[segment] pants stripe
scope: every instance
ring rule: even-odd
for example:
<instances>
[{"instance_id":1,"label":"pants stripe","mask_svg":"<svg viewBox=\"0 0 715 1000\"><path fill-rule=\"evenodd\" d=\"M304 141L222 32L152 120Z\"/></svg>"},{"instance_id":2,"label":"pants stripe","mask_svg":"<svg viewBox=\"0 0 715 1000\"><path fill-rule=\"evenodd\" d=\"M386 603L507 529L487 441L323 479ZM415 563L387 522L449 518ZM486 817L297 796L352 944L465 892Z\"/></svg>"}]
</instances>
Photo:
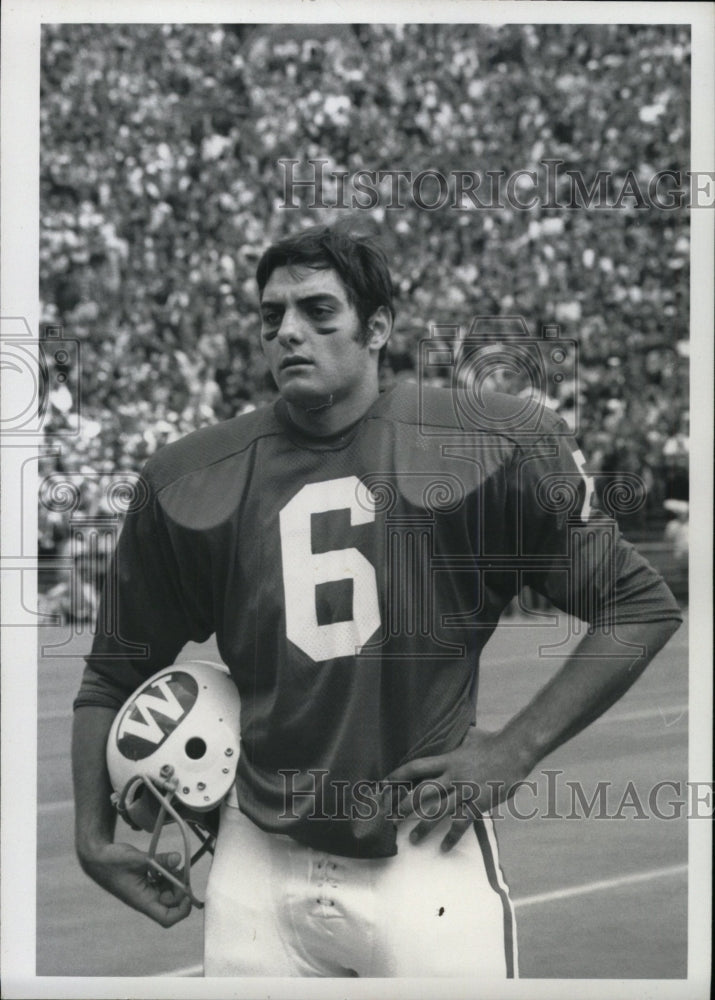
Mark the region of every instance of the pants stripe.
<instances>
[{"instance_id":1,"label":"pants stripe","mask_svg":"<svg viewBox=\"0 0 715 1000\"><path fill-rule=\"evenodd\" d=\"M500 897L503 909L504 942L507 978L515 978L515 957L516 945L515 922L513 910L504 878L497 860L496 840L491 819L487 817L483 817L474 821L474 829L483 855L487 876L491 887Z\"/></svg>"}]
</instances>

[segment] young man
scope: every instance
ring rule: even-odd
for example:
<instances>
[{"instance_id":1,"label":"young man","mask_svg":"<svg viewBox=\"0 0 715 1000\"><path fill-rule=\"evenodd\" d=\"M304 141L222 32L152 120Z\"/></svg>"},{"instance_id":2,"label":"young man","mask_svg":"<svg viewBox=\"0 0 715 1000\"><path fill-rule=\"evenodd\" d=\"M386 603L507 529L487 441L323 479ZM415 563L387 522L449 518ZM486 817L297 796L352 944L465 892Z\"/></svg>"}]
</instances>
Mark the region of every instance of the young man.
<instances>
[{"instance_id":1,"label":"young man","mask_svg":"<svg viewBox=\"0 0 715 1000\"><path fill-rule=\"evenodd\" d=\"M149 879L146 854L113 842L114 819L104 758L107 735L118 707L148 676L171 663L186 642L215 636L241 696L241 750L235 787L225 804L206 897L205 975L434 976L508 977L516 974L514 924L488 811L549 752L585 727L622 696L677 627L681 613L662 580L589 503L590 491L572 442L555 416L545 412L537 437L519 432L520 400L495 395L472 427L459 422L451 390L402 385L380 395L377 363L393 326L392 285L384 256L369 244L320 226L270 247L258 264L263 349L281 395L276 405L197 432L157 453L143 472L149 501L127 520L116 554L117 629L100 627L76 703L74 746L78 854L85 870L106 889L167 927L188 915L190 902L164 881ZM564 610L590 621L590 630L556 676L499 732L482 732L474 726L479 656L505 605L527 583ZM122 654L122 641L146 645L145 659Z\"/></svg>"}]
</instances>

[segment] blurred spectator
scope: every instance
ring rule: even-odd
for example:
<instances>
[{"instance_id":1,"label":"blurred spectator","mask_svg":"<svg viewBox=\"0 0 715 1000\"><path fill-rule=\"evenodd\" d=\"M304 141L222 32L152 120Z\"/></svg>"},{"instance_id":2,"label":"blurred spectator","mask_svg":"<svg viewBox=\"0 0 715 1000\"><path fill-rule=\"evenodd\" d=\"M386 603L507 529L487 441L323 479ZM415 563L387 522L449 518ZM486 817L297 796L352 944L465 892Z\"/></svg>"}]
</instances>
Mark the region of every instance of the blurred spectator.
<instances>
[{"instance_id":1,"label":"blurred spectator","mask_svg":"<svg viewBox=\"0 0 715 1000\"><path fill-rule=\"evenodd\" d=\"M677 562L681 564L687 564L689 552L689 503L682 500L670 499L665 501L663 507L675 516L665 525L664 538L672 549L672 553Z\"/></svg>"}]
</instances>

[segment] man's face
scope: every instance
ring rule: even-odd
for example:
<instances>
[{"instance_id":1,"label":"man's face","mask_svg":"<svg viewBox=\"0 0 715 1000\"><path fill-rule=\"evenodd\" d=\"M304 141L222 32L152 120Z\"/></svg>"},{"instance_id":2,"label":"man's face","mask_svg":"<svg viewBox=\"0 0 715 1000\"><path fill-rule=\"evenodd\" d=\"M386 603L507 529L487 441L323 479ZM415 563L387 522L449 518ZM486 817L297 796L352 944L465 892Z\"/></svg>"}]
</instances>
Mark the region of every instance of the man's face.
<instances>
[{"instance_id":1,"label":"man's face","mask_svg":"<svg viewBox=\"0 0 715 1000\"><path fill-rule=\"evenodd\" d=\"M281 393L288 403L305 410L325 405L329 399L332 405L361 396L370 382L371 369L375 369L377 354L356 339L360 331L360 323L356 309L349 301L342 281L334 270L283 266L273 271L263 291L261 306L262 323L261 338L264 352L271 371Z\"/></svg>"}]
</instances>

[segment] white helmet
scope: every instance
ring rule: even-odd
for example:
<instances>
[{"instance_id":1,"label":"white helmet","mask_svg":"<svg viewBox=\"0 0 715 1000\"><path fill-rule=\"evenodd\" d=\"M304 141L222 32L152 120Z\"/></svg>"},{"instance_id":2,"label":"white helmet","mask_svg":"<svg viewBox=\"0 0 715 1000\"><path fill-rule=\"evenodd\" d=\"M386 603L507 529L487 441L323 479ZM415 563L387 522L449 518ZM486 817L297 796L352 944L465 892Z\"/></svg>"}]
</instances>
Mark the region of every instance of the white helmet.
<instances>
[{"instance_id":1,"label":"white helmet","mask_svg":"<svg viewBox=\"0 0 715 1000\"><path fill-rule=\"evenodd\" d=\"M239 697L235 683L225 666L193 660L163 669L154 675L132 694L115 718L107 741L107 765L114 792L112 800L120 814L134 829L142 829L152 833L149 855L150 866L185 892L196 907L204 906L193 894L190 884L190 866L208 850L212 852L215 839L215 817L210 816L228 793L235 780L239 749ZM183 882L156 860L156 847L166 819L177 821L184 843ZM199 838L201 846L192 858L190 851L187 824Z\"/></svg>"}]
</instances>

